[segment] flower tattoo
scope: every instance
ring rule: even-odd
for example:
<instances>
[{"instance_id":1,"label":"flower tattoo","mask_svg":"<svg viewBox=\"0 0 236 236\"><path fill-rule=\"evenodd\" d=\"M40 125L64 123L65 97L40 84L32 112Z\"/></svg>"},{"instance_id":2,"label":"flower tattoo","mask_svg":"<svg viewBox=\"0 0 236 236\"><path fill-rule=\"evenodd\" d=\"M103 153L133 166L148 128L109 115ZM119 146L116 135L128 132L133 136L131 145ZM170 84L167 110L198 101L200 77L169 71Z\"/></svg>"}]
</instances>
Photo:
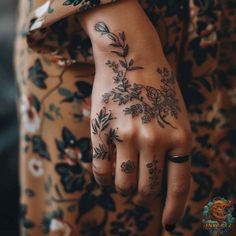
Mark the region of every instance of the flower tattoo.
<instances>
[{"instance_id":1,"label":"flower tattoo","mask_svg":"<svg viewBox=\"0 0 236 236\"><path fill-rule=\"evenodd\" d=\"M110 155L109 157L110 150L107 150L114 145L116 141L117 142L122 142L122 141L119 137L117 132L118 128L114 129L110 127L110 122L115 119L116 119L112 114L111 110L107 111L105 107L103 107L97 115L97 117L93 119L91 124L92 126L92 134L94 135L98 135L99 138L101 142L98 146L93 148L94 151L93 158L98 159L106 159L110 160Z\"/></svg>"},{"instance_id":2,"label":"flower tattoo","mask_svg":"<svg viewBox=\"0 0 236 236\"><path fill-rule=\"evenodd\" d=\"M154 87L130 82L127 77L128 73L132 71L144 69L143 67L135 65L133 58L128 58L129 50L129 46L126 42L126 38L124 32L122 32L117 35L111 32L104 22L98 22L95 26L95 30L103 35L106 35L111 41L110 46L115 49L110 51L118 56L118 60L116 61L107 60L106 64L114 73L113 81L115 86L111 91L105 92L102 96L102 102L107 103L111 101L117 103L120 105L126 105L123 111L125 115L130 115L134 118L140 116L143 124L151 122L154 118L163 129L167 125L176 128L166 119L171 116L177 119L180 109L176 95L175 86L175 75L166 68L157 68L157 72L161 79L161 83L160 88L154 88Z\"/></svg>"},{"instance_id":3,"label":"flower tattoo","mask_svg":"<svg viewBox=\"0 0 236 236\"><path fill-rule=\"evenodd\" d=\"M135 165L133 161L128 160L128 161L122 163L121 166L121 171L127 174L133 173L135 169Z\"/></svg>"}]
</instances>

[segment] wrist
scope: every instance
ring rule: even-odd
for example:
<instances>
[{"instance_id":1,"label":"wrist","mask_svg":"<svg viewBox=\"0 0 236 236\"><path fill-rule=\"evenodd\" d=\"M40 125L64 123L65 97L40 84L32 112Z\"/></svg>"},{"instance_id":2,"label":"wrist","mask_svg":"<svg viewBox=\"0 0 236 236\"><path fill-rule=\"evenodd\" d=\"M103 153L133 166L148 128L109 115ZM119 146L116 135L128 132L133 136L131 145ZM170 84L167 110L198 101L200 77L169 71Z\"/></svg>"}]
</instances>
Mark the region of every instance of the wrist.
<instances>
[{"instance_id":1,"label":"wrist","mask_svg":"<svg viewBox=\"0 0 236 236\"><path fill-rule=\"evenodd\" d=\"M100 21L95 24L94 29L96 36L94 37L100 37L94 41L92 40L93 47L93 51L96 67L96 68L102 65L104 66L107 61L116 62L120 62L123 67L129 70L134 70L138 67L144 67L150 71L155 71L157 65L167 66L167 62L162 50L161 44L157 34L152 36L152 32L148 31L145 33L140 30L135 33L132 28L132 30L128 30L120 31L115 28L109 26L104 22Z\"/></svg>"},{"instance_id":2,"label":"wrist","mask_svg":"<svg viewBox=\"0 0 236 236\"><path fill-rule=\"evenodd\" d=\"M80 16L80 22L83 28L87 33L91 40L93 47L93 51L95 55L97 54L102 55L110 54L111 49L109 45L114 43L117 44L119 39L115 41L114 40L120 33L124 33L126 42L130 47L129 54L138 57L145 57L144 52L154 52L159 55L163 55L161 44L157 33L152 24L147 17L145 13L139 4L136 0L121 0L115 3L108 4L86 12Z\"/></svg>"},{"instance_id":3,"label":"wrist","mask_svg":"<svg viewBox=\"0 0 236 236\"><path fill-rule=\"evenodd\" d=\"M81 25L84 30L90 37L92 39L97 36L94 33L94 27L97 22L102 21L106 21L107 24L113 24L117 26L122 25L125 21L127 25L128 20L134 16L134 12L136 14L138 13L136 12L139 7L139 5L136 0L118 0L117 2L105 4L106 5L99 6L90 10L85 11L85 12L80 14L79 16L79 20Z\"/></svg>"}]
</instances>

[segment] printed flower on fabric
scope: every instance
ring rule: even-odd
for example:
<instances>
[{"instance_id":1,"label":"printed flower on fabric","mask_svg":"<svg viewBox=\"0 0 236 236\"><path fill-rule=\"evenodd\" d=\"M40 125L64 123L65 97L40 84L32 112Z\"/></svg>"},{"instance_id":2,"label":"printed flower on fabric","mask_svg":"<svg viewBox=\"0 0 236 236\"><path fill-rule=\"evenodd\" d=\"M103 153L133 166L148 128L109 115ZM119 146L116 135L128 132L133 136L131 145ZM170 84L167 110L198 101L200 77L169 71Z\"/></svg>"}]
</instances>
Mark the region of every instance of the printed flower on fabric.
<instances>
[{"instance_id":1,"label":"printed flower on fabric","mask_svg":"<svg viewBox=\"0 0 236 236\"><path fill-rule=\"evenodd\" d=\"M62 140L60 140L56 139L56 143L57 147L60 152L60 159L65 160L66 160L68 164L73 165L74 165L80 161L82 161L86 163L90 163L92 161L91 146L91 140L88 138L84 137L77 139L73 133L67 128L63 126L62 133Z\"/></svg>"},{"instance_id":2,"label":"printed flower on fabric","mask_svg":"<svg viewBox=\"0 0 236 236\"><path fill-rule=\"evenodd\" d=\"M28 206L26 204L22 204L21 202L19 209L20 223L22 227L26 229L30 229L34 227L35 227L35 225L33 221L27 217L28 210Z\"/></svg>"},{"instance_id":3,"label":"printed flower on fabric","mask_svg":"<svg viewBox=\"0 0 236 236\"><path fill-rule=\"evenodd\" d=\"M193 39L189 44L188 50L193 51L193 55L196 62L198 66L202 65L207 59L209 55L210 56L214 58L216 57L217 50L217 46L216 41L217 43L217 37L216 32L213 26L207 22L202 21L198 21L200 22L197 22L197 32L198 36Z\"/></svg>"},{"instance_id":4,"label":"printed flower on fabric","mask_svg":"<svg viewBox=\"0 0 236 236\"><path fill-rule=\"evenodd\" d=\"M111 194L116 193L115 192L114 188L112 188L102 189L97 186L93 180L88 184L86 186L86 191L84 191L78 200L78 208L79 215L77 219L78 223L82 218L85 215L96 207L101 207L104 211L105 213L104 218L99 218L95 217L92 221L84 223L82 223L80 231L81 235L95 235L92 233L97 232L96 236L97 235L104 235L99 233L104 227L104 225L103 225L106 221L106 214L108 211L112 211L112 212L116 211L116 207L115 202L111 195Z\"/></svg>"},{"instance_id":5,"label":"printed flower on fabric","mask_svg":"<svg viewBox=\"0 0 236 236\"><path fill-rule=\"evenodd\" d=\"M28 167L30 172L33 176L38 177L42 176L45 172L43 167L43 163L41 159L33 158L29 160L28 163Z\"/></svg>"},{"instance_id":6,"label":"printed flower on fabric","mask_svg":"<svg viewBox=\"0 0 236 236\"><path fill-rule=\"evenodd\" d=\"M70 226L68 226L70 225L57 219L52 219L50 223L50 232L51 234L49 235L55 235L55 236L59 235L64 236L71 236L72 230Z\"/></svg>"},{"instance_id":7,"label":"printed flower on fabric","mask_svg":"<svg viewBox=\"0 0 236 236\"><path fill-rule=\"evenodd\" d=\"M41 121L38 113L40 109L40 106L38 101L36 97L32 95L30 96L22 96L21 101L20 107L21 117L24 129L28 132L34 133L38 131L40 127Z\"/></svg>"},{"instance_id":8,"label":"printed flower on fabric","mask_svg":"<svg viewBox=\"0 0 236 236\"><path fill-rule=\"evenodd\" d=\"M80 231L81 235L96 235L94 234L98 233L98 229L97 222L96 220L89 220L91 221L86 221L86 222L81 224L81 226Z\"/></svg>"},{"instance_id":9,"label":"printed flower on fabric","mask_svg":"<svg viewBox=\"0 0 236 236\"><path fill-rule=\"evenodd\" d=\"M75 97L76 101L81 102L82 102L82 113L83 117L88 118L90 118L91 108L91 101L92 85L84 81L77 81L75 84L75 85L77 88L77 92L75 93Z\"/></svg>"},{"instance_id":10,"label":"printed flower on fabric","mask_svg":"<svg viewBox=\"0 0 236 236\"><path fill-rule=\"evenodd\" d=\"M75 87L77 88L76 92L74 92L66 88L61 87L58 91L63 98L61 102L72 103L70 102L75 102L79 103L79 107L81 107L81 109L80 113L76 113L75 116L76 117L81 118L85 117L86 118L90 118L91 108L91 101L92 85L84 81L76 81L75 83Z\"/></svg>"},{"instance_id":11,"label":"printed flower on fabric","mask_svg":"<svg viewBox=\"0 0 236 236\"><path fill-rule=\"evenodd\" d=\"M34 135L31 137L27 137L28 141L32 143L32 150L34 153L40 155L38 156L49 161L51 161L51 160L50 154L48 150L47 144L42 138L40 135Z\"/></svg>"},{"instance_id":12,"label":"printed flower on fabric","mask_svg":"<svg viewBox=\"0 0 236 236\"><path fill-rule=\"evenodd\" d=\"M216 45L217 41L217 34L215 29L214 28L213 24L209 24L205 25L203 30L200 33L202 37L201 40L200 45L202 48L210 46L212 46Z\"/></svg>"},{"instance_id":13,"label":"printed flower on fabric","mask_svg":"<svg viewBox=\"0 0 236 236\"><path fill-rule=\"evenodd\" d=\"M134 224L137 228L137 231L141 233L142 232L146 229L153 218L153 216L150 211L150 210L141 206L135 205L133 206L135 207L125 209L123 212L119 212L117 215L117 219L111 222L110 235L118 236L119 235L127 235L134 236L137 234L132 234L132 229Z\"/></svg>"},{"instance_id":14,"label":"printed flower on fabric","mask_svg":"<svg viewBox=\"0 0 236 236\"><path fill-rule=\"evenodd\" d=\"M43 235L53 235L57 236L61 235L64 236L64 234L59 234L59 231L69 232L65 223L65 226L63 220L64 216L64 212L61 208L57 208L52 211L46 212L44 213L42 221ZM52 231L54 231L53 233L49 234ZM55 232L56 230L58 233Z\"/></svg>"},{"instance_id":15,"label":"printed flower on fabric","mask_svg":"<svg viewBox=\"0 0 236 236\"><path fill-rule=\"evenodd\" d=\"M36 59L33 66L29 68L28 73L28 78L34 85L40 89L46 89L47 87L45 81L48 77L47 73L44 71L43 66L40 60L41 59Z\"/></svg>"},{"instance_id":16,"label":"printed flower on fabric","mask_svg":"<svg viewBox=\"0 0 236 236\"><path fill-rule=\"evenodd\" d=\"M85 181L84 174L80 165L78 164L74 165L70 165L66 163L58 163L55 168L57 173L60 175L60 180L64 188L64 191L68 193L72 193L77 191L81 191L83 189Z\"/></svg>"},{"instance_id":17,"label":"printed flower on fabric","mask_svg":"<svg viewBox=\"0 0 236 236\"><path fill-rule=\"evenodd\" d=\"M82 112L83 116L87 118L90 118L91 110L91 99L90 98L86 98L84 101Z\"/></svg>"}]
</instances>

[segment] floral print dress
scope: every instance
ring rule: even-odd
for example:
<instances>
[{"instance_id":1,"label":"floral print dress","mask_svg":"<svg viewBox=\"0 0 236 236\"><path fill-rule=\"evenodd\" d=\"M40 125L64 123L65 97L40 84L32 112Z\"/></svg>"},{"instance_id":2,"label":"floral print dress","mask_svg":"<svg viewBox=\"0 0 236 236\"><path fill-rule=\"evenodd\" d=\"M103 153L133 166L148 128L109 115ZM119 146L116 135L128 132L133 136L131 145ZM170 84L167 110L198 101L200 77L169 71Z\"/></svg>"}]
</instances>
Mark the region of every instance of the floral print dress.
<instances>
[{"instance_id":1,"label":"floral print dress","mask_svg":"<svg viewBox=\"0 0 236 236\"><path fill-rule=\"evenodd\" d=\"M90 40L79 25L78 13L105 4L112 4L113 0L20 0L17 35L15 46L15 63L18 91L18 110L20 126L20 172L21 194L21 236L57 235L70 236L85 235L92 236L109 235L120 236L156 235L155 225L160 207L155 205L150 209L133 204L132 199L119 196L113 188L102 189L97 186L91 174L91 147L89 125L91 94L94 72L94 63ZM183 219L171 235L204 236L209 234L201 225L203 207L208 201L216 196L224 197L235 202L236 192L236 140L235 110L236 96L236 32L236 3L232 0L164 0L140 0L140 4L159 33L166 56L177 76L188 110L193 133L192 168L192 184L186 211ZM169 235L165 232L161 235Z\"/></svg>"}]
</instances>

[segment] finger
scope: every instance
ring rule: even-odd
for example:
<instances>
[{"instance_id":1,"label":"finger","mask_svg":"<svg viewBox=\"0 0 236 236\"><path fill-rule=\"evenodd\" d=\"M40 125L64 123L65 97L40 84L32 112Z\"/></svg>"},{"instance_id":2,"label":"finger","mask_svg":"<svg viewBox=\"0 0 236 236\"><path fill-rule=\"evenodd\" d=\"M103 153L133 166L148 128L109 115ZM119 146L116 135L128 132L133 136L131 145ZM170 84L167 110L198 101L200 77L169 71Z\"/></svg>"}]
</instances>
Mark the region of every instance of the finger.
<instances>
[{"instance_id":1,"label":"finger","mask_svg":"<svg viewBox=\"0 0 236 236\"><path fill-rule=\"evenodd\" d=\"M95 179L98 184L104 186L108 185L112 185L112 171L113 165L112 167L113 159L114 147L111 145L109 146L96 136L92 135L91 137L92 141L93 151L93 158L92 165L94 177Z\"/></svg>"},{"instance_id":2,"label":"finger","mask_svg":"<svg viewBox=\"0 0 236 236\"><path fill-rule=\"evenodd\" d=\"M140 151L139 164L139 169L138 188L136 200L139 204L145 205L149 205L153 203L161 194L162 186L162 175L164 163L163 157L164 155L161 150L148 149L144 150L146 149Z\"/></svg>"},{"instance_id":3,"label":"finger","mask_svg":"<svg viewBox=\"0 0 236 236\"><path fill-rule=\"evenodd\" d=\"M162 221L163 225L167 231L173 231L176 225L182 217L184 212L190 186L191 174L189 155L186 155L186 151L183 155L183 152L176 152L175 154L173 151L171 155L170 153L170 158L167 158L167 194L164 209Z\"/></svg>"},{"instance_id":4,"label":"finger","mask_svg":"<svg viewBox=\"0 0 236 236\"><path fill-rule=\"evenodd\" d=\"M116 168L115 180L115 184L117 191L121 194L125 196L131 194L134 190L136 188L137 182L138 156L138 153L136 149L135 150L134 145L130 144L127 142L123 144L118 146L117 147Z\"/></svg>"}]
</instances>

